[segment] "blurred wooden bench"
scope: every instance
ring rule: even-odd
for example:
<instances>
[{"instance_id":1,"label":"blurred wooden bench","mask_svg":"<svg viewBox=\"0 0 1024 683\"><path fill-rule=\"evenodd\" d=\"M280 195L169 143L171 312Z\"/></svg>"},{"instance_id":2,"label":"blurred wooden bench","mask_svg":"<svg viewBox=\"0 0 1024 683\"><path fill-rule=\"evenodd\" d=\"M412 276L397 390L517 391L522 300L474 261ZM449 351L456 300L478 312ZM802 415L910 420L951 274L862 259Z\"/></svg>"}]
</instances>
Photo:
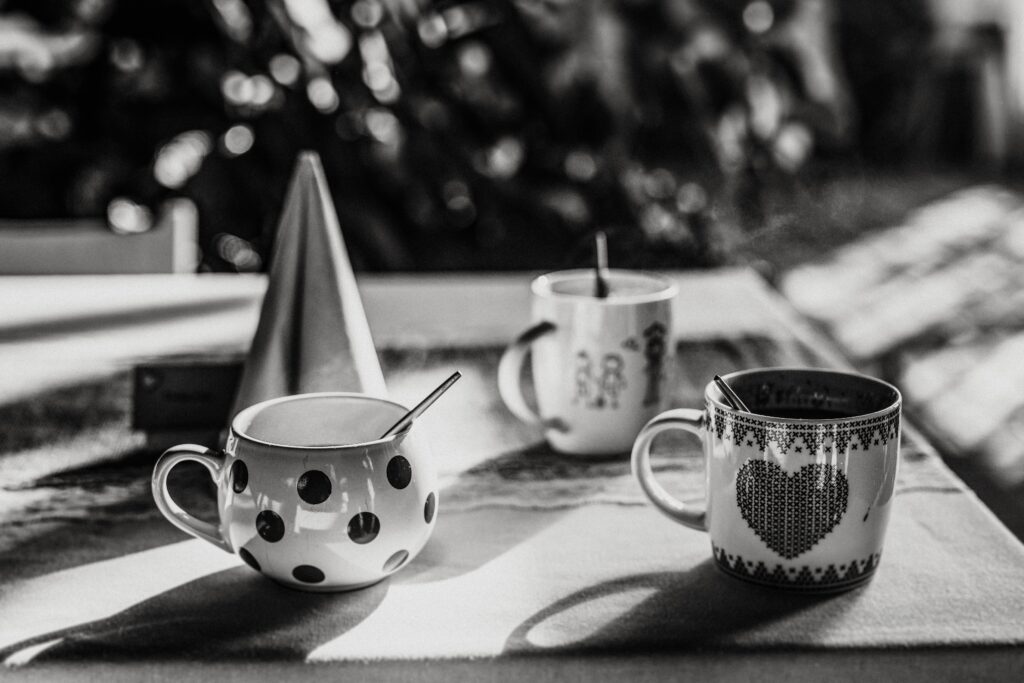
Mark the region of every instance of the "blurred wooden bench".
<instances>
[{"instance_id":1,"label":"blurred wooden bench","mask_svg":"<svg viewBox=\"0 0 1024 683\"><path fill-rule=\"evenodd\" d=\"M157 224L150 230L141 234L120 235L109 230L101 220L0 220L0 275L194 273L198 264L197 217L195 206L186 199L177 199L164 203Z\"/></svg>"}]
</instances>

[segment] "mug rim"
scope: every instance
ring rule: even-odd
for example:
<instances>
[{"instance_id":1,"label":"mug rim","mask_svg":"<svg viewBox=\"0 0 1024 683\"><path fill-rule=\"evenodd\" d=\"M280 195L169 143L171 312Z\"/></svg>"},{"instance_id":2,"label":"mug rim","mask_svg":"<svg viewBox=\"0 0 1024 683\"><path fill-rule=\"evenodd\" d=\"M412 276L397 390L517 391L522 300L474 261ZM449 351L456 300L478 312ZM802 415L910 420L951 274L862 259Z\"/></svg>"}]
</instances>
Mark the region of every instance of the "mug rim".
<instances>
[{"instance_id":1,"label":"mug rim","mask_svg":"<svg viewBox=\"0 0 1024 683\"><path fill-rule=\"evenodd\" d=\"M839 424L879 417L901 408L903 400L899 389L885 380L854 371L793 366L777 366L745 369L722 375L723 379L728 380L750 375L772 372L785 372L797 374L812 374L851 377L879 385L894 392L896 398L883 408L872 412L834 418L787 418L737 410L724 401L724 395L712 379L706 386L704 393L705 400L709 401L718 409L732 415L743 415L766 421L788 424Z\"/></svg>"},{"instance_id":2,"label":"mug rim","mask_svg":"<svg viewBox=\"0 0 1024 683\"><path fill-rule=\"evenodd\" d=\"M239 439L256 445L279 449L303 451L314 451L343 450L381 445L405 436L412 429L412 423L393 435L368 441L344 444L322 445L301 445L277 443L255 438L237 427L237 422L249 413L257 413L266 408L280 403L317 398L351 398L391 405L400 409L403 414L408 411L406 407L392 400L357 392L308 392L310 393L291 394L265 400L247 407L237 413L231 420L230 431Z\"/></svg>"},{"instance_id":3,"label":"mug rim","mask_svg":"<svg viewBox=\"0 0 1024 683\"><path fill-rule=\"evenodd\" d=\"M598 306L631 305L664 301L674 298L678 292L678 287L675 282L664 276L647 271L616 268L609 268L606 273L619 277L641 280L656 284L658 288L651 292L639 294L617 295L613 297L600 298L595 296L557 292L553 290L552 285L563 282L581 279L594 279L594 269L577 268L573 269L553 271L538 276L531 283L531 290L534 295L555 300L578 302L588 302Z\"/></svg>"}]
</instances>

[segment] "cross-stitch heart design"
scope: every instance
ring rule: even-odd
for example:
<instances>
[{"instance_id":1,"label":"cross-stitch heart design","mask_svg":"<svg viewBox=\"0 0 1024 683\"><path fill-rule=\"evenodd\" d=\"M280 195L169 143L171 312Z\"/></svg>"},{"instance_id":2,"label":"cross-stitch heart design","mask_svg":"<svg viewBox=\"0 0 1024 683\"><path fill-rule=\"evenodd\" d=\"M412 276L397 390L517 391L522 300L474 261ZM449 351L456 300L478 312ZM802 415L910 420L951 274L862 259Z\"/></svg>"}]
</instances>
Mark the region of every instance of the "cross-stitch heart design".
<instances>
[{"instance_id":1,"label":"cross-stitch heart design","mask_svg":"<svg viewBox=\"0 0 1024 683\"><path fill-rule=\"evenodd\" d=\"M750 460L737 472L736 485L737 503L744 519L755 533L775 552L788 559L794 558L808 551L830 532L839 522L846 511L849 489L847 478L839 469L827 464L808 464L790 476L776 463L763 460Z\"/></svg>"}]
</instances>

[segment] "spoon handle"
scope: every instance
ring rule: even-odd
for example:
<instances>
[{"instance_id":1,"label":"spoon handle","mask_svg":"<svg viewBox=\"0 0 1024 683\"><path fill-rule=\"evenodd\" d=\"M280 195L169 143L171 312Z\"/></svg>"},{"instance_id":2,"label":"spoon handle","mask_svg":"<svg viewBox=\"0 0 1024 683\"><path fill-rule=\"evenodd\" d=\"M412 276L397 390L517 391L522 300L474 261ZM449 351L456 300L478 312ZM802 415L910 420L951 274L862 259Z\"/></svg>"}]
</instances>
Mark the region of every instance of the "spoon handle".
<instances>
[{"instance_id":1,"label":"spoon handle","mask_svg":"<svg viewBox=\"0 0 1024 683\"><path fill-rule=\"evenodd\" d=\"M750 410L733 390L717 373L714 377L714 381L725 397L727 401L733 409L750 413Z\"/></svg>"},{"instance_id":2,"label":"spoon handle","mask_svg":"<svg viewBox=\"0 0 1024 683\"><path fill-rule=\"evenodd\" d=\"M461 377L461 373L456 371L417 405L405 414L380 437L382 440L399 432L407 426L428 408Z\"/></svg>"},{"instance_id":3,"label":"spoon handle","mask_svg":"<svg viewBox=\"0 0 1024 683\"><path fill-rule=\"evenodd\" d=\"M595 296L599 298L606 298L609 294L609 287L607 281L608 260L607 253L607 240L604 231L599 231L595 236L595 250L596 254L595 277Z\"/></svg>"}]
</instances>

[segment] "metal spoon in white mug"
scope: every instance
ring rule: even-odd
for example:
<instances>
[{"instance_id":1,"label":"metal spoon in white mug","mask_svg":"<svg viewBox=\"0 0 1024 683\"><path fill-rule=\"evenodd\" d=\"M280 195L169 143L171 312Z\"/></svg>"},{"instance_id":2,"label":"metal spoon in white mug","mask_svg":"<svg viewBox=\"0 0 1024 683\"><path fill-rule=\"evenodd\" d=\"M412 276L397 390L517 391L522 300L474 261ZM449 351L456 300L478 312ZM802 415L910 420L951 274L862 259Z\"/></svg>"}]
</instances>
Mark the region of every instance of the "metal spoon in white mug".
<instances>
[{"instance_id":1,"label":"metal spoon in white mug","mask_svg":"<svg viewBox=\"0 0 1024 683\"><path fill-rule=\"evenodd\" d=\"M595 270L595 296L599 298L608 298L610 291L607 277L608 275L608 266L607 245L606 234L602 231L598 231L595 236L595 253L596 257Z\"/></svg>"}]
</instances>

